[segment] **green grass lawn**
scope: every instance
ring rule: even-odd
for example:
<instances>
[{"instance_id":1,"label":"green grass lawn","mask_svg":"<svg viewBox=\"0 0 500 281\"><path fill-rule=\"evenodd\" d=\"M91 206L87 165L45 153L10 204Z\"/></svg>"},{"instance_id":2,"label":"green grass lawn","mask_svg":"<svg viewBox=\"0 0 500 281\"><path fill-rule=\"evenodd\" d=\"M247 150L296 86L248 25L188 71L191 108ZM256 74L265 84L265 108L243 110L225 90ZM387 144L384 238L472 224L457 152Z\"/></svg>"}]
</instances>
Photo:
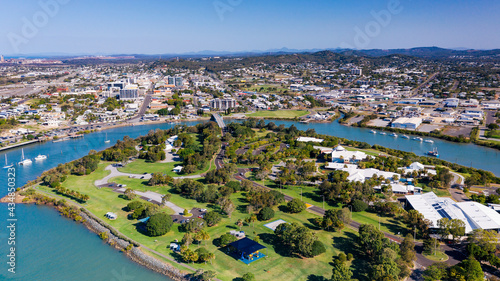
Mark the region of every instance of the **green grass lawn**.
<instances>
[{"instance_id":1,"label":"green grass lawn","mask_svg":"<svg viewBox=\"0 0 500 281\"><path fill-rule=\"evenodd\" d=\"M500 130L491 130L486 132L485 136L489 138L495 138L500 139Z\"/></svg>"},{"instance_id":2,"label":"green grass lawn","mask_svg":"<svg viewBox=\"0 0 500 281\"><path fill-rule=\"evenodd\" d=\"M309 186L305 185L299 186L283 186L281 189L270 180L256 182L274 189L280 190L284 194L295 198L301 199L306 203L323 208L323 197L319 195L317 186ZM401 237L410 231L405 224L395 218L392 217L380 216L380 229L386 232L396 234L401 233ZM378 227L379 225L379 215L365 211L363 212L353 212L352 217L353 220L360 223L372 224ZM343 206L336 204L332 204L325 200L324 205L325 209L337 209Z\"/></svg>"},{"instance_id":3,"label":"green grass lawn","mask_svg":"<svg viewBox=\"0 0 500 281\"><path fill-rule=\"evenodd\" d=\"M423 254L423 256L431 260L439 262L443 262L448 260L449 258L444 252L438 251L434 254L428 255L427 254Z\"/></svg>"},{"instance_id":4,"label":"green grass lawn","mask_svg":"<svg viewBox=\"0 0 500 281\"><path fill-rule=\"evenodd\" d=\"M160 163L159 162L153 163L147 162L143 159L137 159L130 163L129 163L124 167L118 169L119 171L124 173L141 174L145 172L150 173L160 173L168 175L172 177L186 176L186 174L178 174L173 171L174 166L182 166L183 164L182 162L178 162ZM203 170L200 170L188 175L196 175L208 172L210 165L210 163L208 163ZM211 170L215 168L214 160L211 160Z\"/></svg>"},{"instance_id":5,"label":"green grass lawn","mask_svg":"<svg viewBox=\"0 0 500 281\"><path fill-rule=\"evenodd\" d=\"M305 110L280 110L276 111L260 111L247 115L247 116L252 117L256 117L275 118L288 118L292 119L296 117L300 117L309 114L309 112Z\"/></svg>"},{"instance_id":6,"label":"green grass lawn","mask_svg":"<svg viewBox=\"0 0 500 281\"><path fill-rule=\"evenodd\" d=\"M259 234L262 244L267 247L268 257L255 262L248 266L223 252L213 244L213 239L233 229L238 229L236 222L249 216L245 211L247 203L243 193L232 194L231 198L237 208L230 218L226 216L217 226L206 229L211 237L206 246L202 245L215 254L216 258L212 264L190 264L197 269L215 270L218 274L217 278L230 281L248 272L254 273L257 280L305 280L310 275L329 277L331 273L331 257L342 251L348 252L353 249L347 245L352 242L356 232L347 228L342 233L336 232L328 232L315 229L311 222L318 215L305 211L298 214L289 214L276 209L275 219L270 220L282 219L288 222L297 222L313 229L317 236L327 247L327 252L315 258L305 259L283 256L276 252L272 243L273 231L263 226L268 222L256 222L254 227L250 225L243 226L242 230L246 232L248 237L253 238ZM130 201L123 199L116 193L107 188L98 188L94 186L94 181L105 176L110 172L103 170L110 163L101 163L96 171L90 175L79 177L70 175L62 186L90 195L90 199L84 206L95 215L108 223L126 236L144 245L165 255L178 259L179 257L168 249L170 243L176 239L181 240L184 233L179 230L179 225L175 225L171 231L162 237L149 237L140 232L142 225L135 220L129 220L124 208ZM146 185L144 180L118 177L111 180L118 183L125 184L130 188L143 191L150 190L161 193L174 192L170 187L151 187ZM189 209L195 207L211 209L211 205L184 198L177 194L172 193L172 202L181 207ZM111 211L118 215L117 220L111 221L104 218L104 214ZM51 188L40 185L39 189L51 194L55 194ZM191 245L191 249L197 249L199 245ZM166 213L171 213L171 209L165 208ZM179 265L173 265L183 270Z\"/></svg>"}]
</instances>

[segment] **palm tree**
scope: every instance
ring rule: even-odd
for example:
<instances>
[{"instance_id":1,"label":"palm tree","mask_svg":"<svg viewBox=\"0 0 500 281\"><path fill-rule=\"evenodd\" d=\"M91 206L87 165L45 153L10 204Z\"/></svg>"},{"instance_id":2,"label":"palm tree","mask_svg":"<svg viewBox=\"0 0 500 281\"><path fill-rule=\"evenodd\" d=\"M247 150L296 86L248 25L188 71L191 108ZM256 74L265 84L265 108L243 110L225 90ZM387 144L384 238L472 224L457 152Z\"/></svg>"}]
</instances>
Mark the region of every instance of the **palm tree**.
<instances>
[{"instance_id":1,"label":"palm tree","mask_svg":"<svg viewBox=\"0 0 500 281\"><path fill-rule=\"evenodd\" d=\"M163 196L162 197L162 201L161 203L163 206L170 200L171 196L171 195L172 194L168 193L166 194Z\"/></svg>"},{"instance_id":2,"label":"palm tree","mask_svg":"<svg viewBox=\"0 0 500 281\"><path fill-rule=\"evenodd\" d=\"M237 224L239 227L240 232L241 230L242 225L243 227L243 220L239 219L238 219Z\"/></svg>"},{"instance_id":3,"label":"palm tree","mask_svg":"<svg viewBox=\"0 0 500 281\"><path fill-rule=\"evenodd\" d=\"M205 241L205 247L206 245L206 240L207 242L210 238L210 235L205 230L201 230L199 233L201 237L201 239Z\"/></svg>"}]
</instances>

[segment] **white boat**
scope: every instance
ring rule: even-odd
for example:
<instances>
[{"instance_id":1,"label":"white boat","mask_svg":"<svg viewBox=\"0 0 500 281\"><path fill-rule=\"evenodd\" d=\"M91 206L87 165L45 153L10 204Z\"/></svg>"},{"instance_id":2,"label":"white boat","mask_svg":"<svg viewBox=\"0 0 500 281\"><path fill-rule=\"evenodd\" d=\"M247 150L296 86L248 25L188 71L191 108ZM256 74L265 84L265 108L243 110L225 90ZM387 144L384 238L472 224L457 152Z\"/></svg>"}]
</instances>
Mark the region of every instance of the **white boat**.
<instances>
[{"instance_id":1,"label":"white boat","mask_svg":"<svg viewBox=\"0 0 500 281\"><path fill-rule=\"evenodd\" d=\"M39 155L36 157L35 158L36 161L41 161L47 159L47 156L45 155Z\"/></svg>"},{"instance_id":2,"label":"white boat","mask_svg":"<svg viewBox=\"0 0 500 281\"><path fill-rule=\"evenodd\" d=\"M387 135L385 134L387 133L383 132L378 133L381 135Z\"/></svg>"},{"instance_id":3,"label":"white boat","mask_svg":"<svg viewBox=\"0 0 500 281\"><path fill-rule=\"evenodd\" d=\"M424 140L420 137L415 137L412 139L418 141L422 142Z\"/></svg>"},{"instance_id":4,"label":"white boat","mask_svg":"<svg viewBox=\"0 0 500 281\"><path fill-rule=\"evenodd\" d=\"M409 139L409 136L405 135L403 135L402 138L407 139Z\"/></svg>"},{"instance_id":5,"label":"white boat","mask_svg":"<svg viewBox=\"0 0 500 281\"><path fill-rule=\"evenodd\" d=\"M23 148L22 150L22 158L20 162L17 163L20 165L28 165L32 164L32 160L30 159L25 159L24 152Z\"/></svg>"},{"instance_id":6,"label":"white boat","mask_svg":"<svg viewBox=\"0 0 500 281\"><path fill-rule=\"evenodd\" d=\"M13 167L13 164L10 164L9 166L7 158L7 154L5 154L5 166L2 168L7 169Z\"/></svg>"},{"instance_id":7,"label":"white boat","mask_svg":"<svg viewBox=\"0 0 500 281\"><path fill-rule=\"evenodd\" d=\"M375 130L371 130L370 133L375 134L376 134L376 131Z\"/></svg>"},{"instance_id":8,"label":"white boat","mask_svg":"<svg viewBox=\"0 0 500 281\"><path fill-rule=\"evenodd\" d=\"M434 141L429 139L424 140L425 143L434 143Z\"/></svg>"},{"instance_id":9,"label":"white boat","mask_svg":"<svg viewBox=\"0 0 500 281\"><path fill-rule=\"evenodd\" d=\"M397 137L399 136L395 133L390 134L391 137Z\"/></svg>"},{"instance_id":10,"label":"white boat","mask_svg":"<svg viewBox=\"0 0 500 281\"><path fill-rule=\"evenodd\" d=\"M106 143L110 143L110 141L107 136L107 132L106 134L106 137L104 142Z\"/></svg>"}]
</instances>

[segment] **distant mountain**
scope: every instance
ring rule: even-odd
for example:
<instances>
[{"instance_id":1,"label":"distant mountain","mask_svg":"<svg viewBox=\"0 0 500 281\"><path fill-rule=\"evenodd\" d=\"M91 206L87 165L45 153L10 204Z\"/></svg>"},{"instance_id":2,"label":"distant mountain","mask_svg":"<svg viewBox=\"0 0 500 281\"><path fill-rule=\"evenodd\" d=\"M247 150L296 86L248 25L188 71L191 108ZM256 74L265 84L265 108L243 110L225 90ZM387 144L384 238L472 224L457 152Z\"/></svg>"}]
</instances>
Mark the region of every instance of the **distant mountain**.
<instances>
[{"instance_id":1,"label":"distant mountain","mask_svg":"<svg viewBox=\"0 0 500 281\"><path fill-rule=\"evenodd\" d=\"M127 57L132 56L138 59L154 59L161 58L166 59L178 57L183 58L195 58L219 56L231 57L240 56L248 57L253 56L289 54L312 54L326 51L341 54L345 56L372 57L379 57L395 55L402 55L423 58L429 58L434 59L447 58L455 56L467 56L471 57L494 56L500 56L500 49L488 50L477 50L462 48L448 49L436 47L422 47L406 49L377 49L359 50L335 48L327 49L289 49L285 47L278 49L243 51L220 51L206 50L195 52L178 53L152 54L106 54L102 53L86 54L50 53L28 54L21 54L11 55L7 57L16 58L22 57L27 58L46 58L69 59L85 56L92 57L104 56L115 57Z\"/></svg>"},{"instance_id":2,"label":"distant mountain","mask_svg":"<svg viewBox=\"0 0 500 281\"><path fill-rule=\"evenodd\" d=\"M379 49L363 50L359 50L356 52L370 56L375 57L394 55L398 54L411 56L423 58L446 58L454 56L468 56L472 57L493 56L500 56L500 49L490 50L474 50L470 49L460 50L447 49L436 47L418 47L420 48L402 49L395 49L385 50Z\"/></svg>"}]
</instances>

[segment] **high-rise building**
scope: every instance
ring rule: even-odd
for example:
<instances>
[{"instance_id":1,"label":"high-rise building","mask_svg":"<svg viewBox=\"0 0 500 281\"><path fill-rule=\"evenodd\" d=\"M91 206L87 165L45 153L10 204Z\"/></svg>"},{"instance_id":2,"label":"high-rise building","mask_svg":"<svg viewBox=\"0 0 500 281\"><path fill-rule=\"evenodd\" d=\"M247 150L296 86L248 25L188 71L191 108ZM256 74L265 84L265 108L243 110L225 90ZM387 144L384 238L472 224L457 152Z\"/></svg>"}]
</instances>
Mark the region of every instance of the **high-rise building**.
<instances>
[{"instance_id":1,"label":"high-rise building","mask_svg":"<svg viewBox=\"0 0 500 281\"><path fill-rule=\"evenodd\" d=\"M180 87L183 86L183 78L181 77L175 77L175 85L176 87Z\"/></svg>"},{"instance_id":2,"label":"high-rise building","mask_svg":"<svg viewBox=\"0 0 500 281\"><path fill-rule=\"evenodd\" d=\"M137 99L138 97L138 87L134 85L128 85L125 89L121 89L120 92L119 97L121 100L132 99Z\"/></svg>"},{"instance_id":3,"label":"high-rise building","mask_svg":"<svg viewBox=\"0 0 500 281\"><path fill-rule=\"evenodd\" d=\"M223 110L225 110L229 108L234 108L238 106L238 104L236 101L236 100L230 98L228 99L222 99L216 98L210 102L210 107L214 109Z\"/></svg>"},{"instance_id":4,"label":"high-rise building","mask_svg":"<svg viewBox=\"0 0 500 281\"><path fill-rule=\"evenodd\" d=\"M4 63L5 61L5 60L3 55L0 55L0 63Z\"/></svg>"},{"instance_id":5,"label":"high-rise building","mask_svg":"<svg viewBox=\"0 0 500 281\"><path fill-rule=\"evenodd\" d=\"M354 68L356 69L352 69L351 72L352 75L357 75L361 76L362 74L362 69L358 68Z\"/></svg>"},{"instance_id":6,"label":"high-rise building","mask_svg":"<svg viewBox=\"0 0 500 281\"><path fill-rule=\"evenodd\" d=\"M169 77L171 76L167 77L168 83L168 85L174 85L175 83L175 78L173 77Z\"/></svg>"}]
</instances>

